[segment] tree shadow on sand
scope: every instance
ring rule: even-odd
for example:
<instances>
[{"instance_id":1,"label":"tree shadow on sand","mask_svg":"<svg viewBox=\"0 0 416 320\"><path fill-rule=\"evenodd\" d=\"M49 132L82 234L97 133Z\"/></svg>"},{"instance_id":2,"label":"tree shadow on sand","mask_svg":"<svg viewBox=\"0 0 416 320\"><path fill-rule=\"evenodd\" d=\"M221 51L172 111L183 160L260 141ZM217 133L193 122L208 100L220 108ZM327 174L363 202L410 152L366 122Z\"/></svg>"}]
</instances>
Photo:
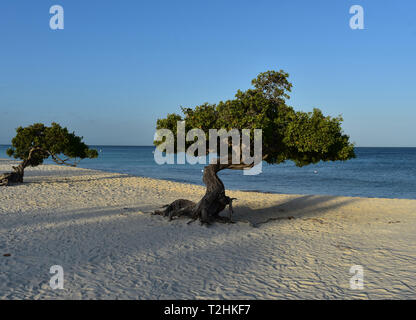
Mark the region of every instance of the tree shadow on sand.
<instances>
[{"instance_id":1,"label":"tree shadow on sand","mask_svg":"<svg viewBox=\"0 0 416 320\"><path fill-rule=\"evenodd\" d=\"M303 218L309 218L315 216L324 214L330 211L344 206L353 202L358 201L358 198L347 198L334 196L314 195L305 195L303 196L299 196L289 200L269 207L256 209L246 206L236 206L233 218L234 222L247 222L255 227L272 221L281 220Z\"/></svg>"}]
</instances>

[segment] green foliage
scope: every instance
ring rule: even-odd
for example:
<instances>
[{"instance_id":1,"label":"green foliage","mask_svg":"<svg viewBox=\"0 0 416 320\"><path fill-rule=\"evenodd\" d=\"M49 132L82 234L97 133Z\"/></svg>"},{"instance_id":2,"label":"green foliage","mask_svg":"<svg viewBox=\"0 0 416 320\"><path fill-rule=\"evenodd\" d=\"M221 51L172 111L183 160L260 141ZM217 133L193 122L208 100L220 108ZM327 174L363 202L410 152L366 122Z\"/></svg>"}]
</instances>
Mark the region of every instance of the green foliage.
<instances>
[{"instance_id":1,"label":"green foliage","mask_svg":"<svg viewBox=\"0 0 416 320\"><path fill-rule=\"evenodd\" d=\"M208 129L263 129L263 155L267 155L265 161L272 164L279 163L289 160L294 161L296 165L301 166L322 161L348 160L355 157L353 144L349 142L349 137L343 133L341 126L342 118L325 117L319 109L315 109L311 113L297 112L285 103L292 86L288 79L288 74L281 70L260 73L257 78L252 80L253 89L237 92L234 100L221 101L217 104L205 104L191 108L182 108L183 117L177 114L170 114L164 119L157 119L157 129L170 129L175 135L175 144L176 138L177 121L186 120L186 131L196 128L202 129L205 133L208 140ZM155 146L160 144L164 141L154 141ZM193 143L188 141L187 146Z\"/></svg>"},{"instance_id":2,"label":"green foliage","mask_svg":"<svg viewBox=\"0 0 416 320\"><path fill-rule=\"evenodd\" d=\"M51 156L54 161L60 164L65 164L74 165L67 162L71 159L77 158L81 159L88 158L94 158L98 157L98 153L95 149L90 149L86 144L82 142L82 137L77 136L73 133L68 132L67 128L62 128L59 124L54 123L49 127L40 123L36 123L27 127L20 127L16 129L17 134L12 140L12 147L7 150L7 154L11 157L17 158L28 161L27 166L36 166L42 164L44 160ZM60 158L63 154L67 159Z\"/></svg>"},{"instance_id":3,"label":"green foliage","mask_svg":"<svg viewBox=\"0 0 416 320\"><path fill-rule=\"evenodd\" d=\"M283 98L289 99L291 97L286 93L291 91L292 85L287 79L290 75L282 70L278 72L274 71L267 71L259 74L256 79L252 79L252 84L256 90L262 92L267 99L275 100L277 102L284 102Z\"/></svg>"}]
</instances>

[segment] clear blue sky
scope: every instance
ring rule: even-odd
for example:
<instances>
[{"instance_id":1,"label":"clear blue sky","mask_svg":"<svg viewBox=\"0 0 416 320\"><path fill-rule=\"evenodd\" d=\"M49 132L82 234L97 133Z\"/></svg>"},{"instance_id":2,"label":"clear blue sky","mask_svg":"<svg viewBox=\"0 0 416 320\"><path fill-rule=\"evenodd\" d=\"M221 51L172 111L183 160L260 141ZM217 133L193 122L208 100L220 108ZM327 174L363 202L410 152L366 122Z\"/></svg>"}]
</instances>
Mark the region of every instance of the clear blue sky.
<instances>
[{"instance_id":1,"label":"clear blue sky","mask_svg":"<svg viewBox=\"0 0 416 320\"><path fill-rule=\"evenodd\" d=\"M65 0L43 1L1 0L0 5L0 143L9 143L19 125L56 121L83 135L87 144L151 145L156 119L179 110L179 105L190 106L232 98L236 90L249 88L251 79L260 72L272 69L283 69L288 72L294 86L289 105L307 111L317 106L330 115L343 114L344 129L358 146L416 146L416 0L389 1L371 0L305 0L265 1L259 0L161 1ZM349 7L354 4L362 5L365 11L365 30L351 30L349 26ZM65 29L52 31L49 27L49 7L55 4L63 5Z\"/></svg>"}]
</instances>

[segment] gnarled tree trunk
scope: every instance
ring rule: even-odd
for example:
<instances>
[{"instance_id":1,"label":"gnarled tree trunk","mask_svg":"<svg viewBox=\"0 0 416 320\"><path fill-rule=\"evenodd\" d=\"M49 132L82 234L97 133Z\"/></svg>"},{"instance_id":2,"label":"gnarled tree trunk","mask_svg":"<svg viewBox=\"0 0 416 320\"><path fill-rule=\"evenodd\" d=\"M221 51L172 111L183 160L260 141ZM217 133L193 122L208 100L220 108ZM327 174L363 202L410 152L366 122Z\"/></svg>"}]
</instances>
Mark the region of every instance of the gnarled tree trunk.
<instances>
[{"instance_id":1,"label":"gnarled tree trunk","mask_svg":"<svg viewBox=\"0 0 416 320\"><path fill-rule=\"evenodd\" d=\"M25 159L17 166L13 166L13 172L8 173L1 175L0 176L0 186L6 186L15 183L23 183L24 173L25 167L29 166L31 159L32 161L32 156L35 151L37 151L41 150L41 149L37 147L30 149L27 159Z\"/></svg>"},{"instance_id":2,"label":"gnarled tree trunk","mask_svg":"<svg viewBox=\"0 0 416 320\"><path fill-rule=\"evenodd\" d=\"M174 216L187 216L192 218L191 222L199 219L203 223L208 224L215 221L222 222L232 222L232 216L233 211L232 204L233 198L226 196L224 184L219 178L217 174L220 170L227 169L233 169L240 170L252 167L252 165L234 165L215 163L217 164L211 164L205 167L203 177L203 181L206 186L206 192L202 199L197 203L184 199L178 199L168 205L164 206L165 210L158 210L153 213L169 217L170 221ZM229 208L229 217L221 217L219 214L228 206Z\"/></svg>"},{"instance_id":3,"label":"gnarled tree trunk","mask_svg":"<svg viewBox=\"0 0 416 320\"><path fill-rule=\"evenodd\" d=\"M6 186L12 183L22 183L23 181L25 164L24 166L24 161L18 166L13 168L14 171L6 174L0 175L0 186Z\"/></svg>"},{"instance_id":4,"label":"gnarled tree trunk","mask_svg":"<svg viewBox=\"0 0 416 320\"><path fill-rule=\"evenodd\" d=\"M212 164L205 167L203 177L203 181L207 187L206 192L204 196L199 202L195 209L193 219L197 219L200 218L201 222L208 223L212 221L224 220L218 214L225 209L227 205L230 205L230 214L232 209L232 199L225 195L225 188L223 183L217 175L219 171L226 168L224 165L218 164Z\"/></svg>"}]
</instances>

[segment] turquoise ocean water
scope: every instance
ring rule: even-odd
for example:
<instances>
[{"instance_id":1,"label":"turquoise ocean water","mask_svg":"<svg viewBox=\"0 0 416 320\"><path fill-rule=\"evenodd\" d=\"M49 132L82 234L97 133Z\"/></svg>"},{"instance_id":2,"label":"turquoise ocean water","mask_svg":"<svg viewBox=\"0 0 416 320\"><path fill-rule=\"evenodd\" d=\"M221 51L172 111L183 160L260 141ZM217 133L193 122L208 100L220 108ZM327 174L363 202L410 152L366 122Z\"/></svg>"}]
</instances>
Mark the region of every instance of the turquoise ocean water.
<instances>
[{"instance_id":1,"label":"turquoise ocean water","mask_svg":"<svg viewBox=\"0 0 416 320\"><path fill-rule=\"evenodd\" d=\"M244 190L254 190L263 192L301 194L319 194L370 197L399 198L405 198L416 199L416 148L363 148L356 148L357 158L344 162L333 162L321 163L300 168L289 162L277 165L263 165L263 173L253 176L244 176L241 171L225 170L219 173L227 189ZM197 184L202 184L202 173L203 165L159 165L155 163L153 154L154 146L92 146L100 151L98 159L86 159L80 162L79 167L134 175ZM0 144L0 158L8 158L5 152L8 147ZM45 163L54 163L49 160Z\"/></svg>"}]
</instances>

